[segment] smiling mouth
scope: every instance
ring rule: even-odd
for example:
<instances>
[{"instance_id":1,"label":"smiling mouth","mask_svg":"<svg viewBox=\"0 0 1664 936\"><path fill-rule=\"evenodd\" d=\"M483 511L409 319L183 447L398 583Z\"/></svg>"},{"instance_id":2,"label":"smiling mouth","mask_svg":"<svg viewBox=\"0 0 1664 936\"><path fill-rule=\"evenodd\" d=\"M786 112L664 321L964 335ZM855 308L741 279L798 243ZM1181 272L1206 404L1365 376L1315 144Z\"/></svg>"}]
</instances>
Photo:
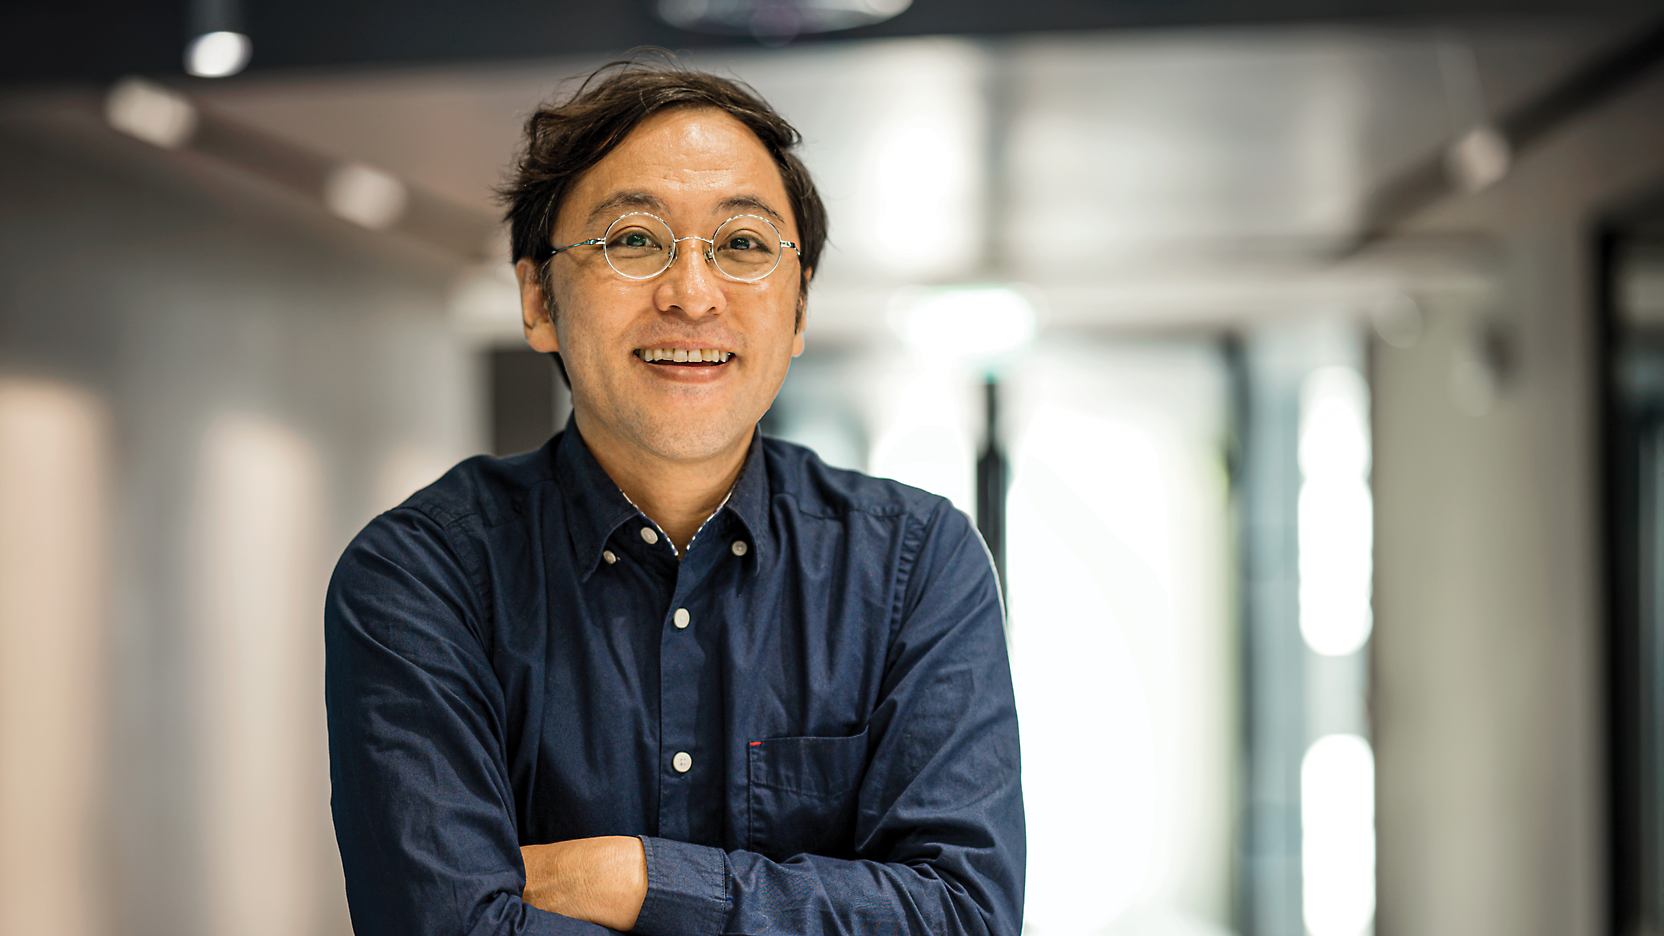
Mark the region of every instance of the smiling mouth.
<instances>
[{"instance_id":1,"label":"smiling mouth","mask_svg":"<svg viewBox=\"0 0 1664 936\"><path fill-rule=\"evenodd\" d=\"M726 363L734 356L732 352L715 349L698 349L644 348L633 351L638 358L647 363L661 365L700 366L705 367L720 366Z\"/></svg>"}]
</instances>

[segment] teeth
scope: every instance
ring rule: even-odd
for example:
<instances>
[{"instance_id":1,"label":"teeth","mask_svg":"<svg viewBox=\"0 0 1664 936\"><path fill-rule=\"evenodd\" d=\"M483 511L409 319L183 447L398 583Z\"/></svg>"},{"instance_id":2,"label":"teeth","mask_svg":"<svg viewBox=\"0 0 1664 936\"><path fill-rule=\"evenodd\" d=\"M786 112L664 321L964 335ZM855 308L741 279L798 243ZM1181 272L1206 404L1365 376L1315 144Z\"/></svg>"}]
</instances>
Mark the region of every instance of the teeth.
<instances>
[{"instance_id":1,"label":"teeth","mask_svg":"<svg viewBox=\"0 0 1664 936\"><path fill-rule=\"evenodd\" d=\"M639 352L641 358L646 362L664 361L683 362L702 362L725 363L732 357L732 352L715 349L698 349L690 351L683 349L643 349Z\"/></svg>"}]
</instances>

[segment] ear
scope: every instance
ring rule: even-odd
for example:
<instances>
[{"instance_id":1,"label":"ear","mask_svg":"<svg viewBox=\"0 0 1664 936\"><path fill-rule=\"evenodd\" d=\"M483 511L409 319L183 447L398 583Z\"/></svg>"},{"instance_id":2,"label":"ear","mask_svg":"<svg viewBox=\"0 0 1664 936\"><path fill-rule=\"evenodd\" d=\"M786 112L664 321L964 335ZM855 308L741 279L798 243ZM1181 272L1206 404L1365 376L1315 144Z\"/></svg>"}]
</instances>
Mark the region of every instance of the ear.
<instances>
[{"instance_id":1,"label":"ear","mask_svg":"<svg viewBox=\"0 0 1664 936\"><path fill-rule=\"evenodd\" d=\"M523 327L526 338L530 346L540 352L556 352L560 351L557 333L550 315L549 306L540 279L538 266L530 258L521 258L516 262L515 271L519 287Z\"/></svg>"}]
</instances>

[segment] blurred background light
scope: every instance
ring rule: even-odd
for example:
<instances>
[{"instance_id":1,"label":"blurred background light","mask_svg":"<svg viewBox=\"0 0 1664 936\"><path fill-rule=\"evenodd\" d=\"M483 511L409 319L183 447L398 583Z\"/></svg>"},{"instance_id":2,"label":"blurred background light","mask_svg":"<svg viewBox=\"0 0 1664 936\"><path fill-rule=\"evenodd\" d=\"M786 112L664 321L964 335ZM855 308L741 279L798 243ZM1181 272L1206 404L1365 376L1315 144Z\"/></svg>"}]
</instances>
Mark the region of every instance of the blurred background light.
<instances>
[{"instance_id":1,"label":"blurred background light","mask_svg":"<svg viewBox=\"0 0 1664 936\"><path fill-rule=\"evenodd\" d=\"M921 355L942 360L968 360L1004 354L1024 347L1034 339L1037 326L1035 307L1028 291L1017 286L958 286L902 291L893 302L892 325L908 346Z\"/></svg>"},{"instance_id":2,"label":"blurred background light","mask_svg":"<svg viewBox=\"0 0 1664 936\"><path fill-rule=\"evenodd\" d=\"M1023 780L1029 842L1028 889L1024 931L1032 936L1218 934L1229 915L1229 831L1232 788L1229 745L1234 717L1224 479L1215 446L1225 422L1225 381L1220 359L1201 343L1111 341L1073 335L1042 339L1001 380L1010 393L1012 473L1007 544L1012 665L1023 732Z\"/></svg>"},{"instance_id":3,"label":"blurred background light","mask_svg":"<svg viewBox=\"0 0 1664 936\"><path fill-rule=\"evenodd\" d=\"M881 46L862 67L865 104L842 131L851 135L854 176L846 183L848 195L839 223L849 234L838 239L839 249L849 251L850 259L875 273L912 283L972 276L985 243L981 233L987 207L985 176L986 102L978 91L986 68L976 49L961 41L941 40Z\"/></svg>"},{"instance_id":4,"label":"blurred background light","mask_svg":"<svg viewBox=\"0 0 1664 936\"><path fill-rule=\"evenodd\" d=\"M131 77L120 80L112 86L105 99L105 116L112 128L165 149L174 149L186 143L195 131L198 121L196 109L183 95L142 79Z\"/></svg>"},{"instance_id":5,"label":"blurred background light","mask_svg":"<svg viewBox=\"0 0 1664 936\"><path fill-rule=\"evenodd\" d=\"M1306 927L1311 936L1364 936L1372 931L1375 902L1375 821L1374 762L1371 745L1358 735L1332 733L1313 742L1303 758L1300 771L1302 833L1303 911Z\"/></svg>"},{"instance_id":6,"label":"blurred background light","mask_svg":"<svg viewBox=\"0 0 1664 936\"><path fill-rule=\"evenodd\" d=\"M955 373L946 362L915 356L895 363L869 385L873 441L866 469L874 475L891 478L946 497L965 513L974 512L974 442L970 427L974 422L968 399L952 379L943 376Z\"/></svg>"},{"instance_id":7,"label":"blurred background light","mask_svg":"<svg viewBox=\"0 0 1664 936\"><path fill-rule=\"evenodd\" d=\"M105 617L108 520L105 472L109 462L108 416L102 404L90 393L54 382L0 378L0 834L0 932L91 936L101 932L102 888L85 886L102 868L100 797L104 794L106 727Z\"/></svg>"},{"instance_id":8,"label":"blurred background light","mask_svg":"<svg viewBox=\"0 0 1664 936\"><path fill-rule=\"evenodd\" d=\"M1474 193L1488 188L1501 180L1507 173L1511 160L1510 146L1505 138L1495 126L1481 125L1473 128L1464 134L1451 146L1446 155L1446 170L1459 189L1465 192Z\"/></svg>"},{"instance_id":9,"label":"blurred background light","mask_svg":"<svg viewBox=\"0 0 1664 936\"><path fill-rule=\"evenodd\" d=\"M408 196L405 186L391 175L368 165L354 162L340 165L331 171L325 181L323 197L327 208L338 216L372 230L384 229L395 223L404 213Z\"/></svg>"},{"instance_id":10,"label":"blurred background light","mask_svg":"<svg viewBox=\"0 0 1664 936\"><path fill-rule=\"evenodd\" d=\"M322 637L316 622L329 560L322 547L322 470L315 449L294 431L262 415L226 412L211 423L202 439L195 509L197 667L202 853L211 932L267 936L290 936L306 932L311 922L316 844L326 797L323 740L315 729L322 719Z\"/></svg>"},{"instance_id":11,"label":"blurred background light","mask_svg":"<svg viewBox=\"0 0 1664 936\"><path fill-rule=\"evenodd\" d=\"M1460 193L1476 193L1497 183L1508 173L1512 158L1510 144L1494 121L1477 55L1472 42L1458 33L1448 32L1437 37L1435 47L1448 110L1456 129L1455 138L1443 154L1445 176Z\"/></svg>"},{"instance_id":12,"label":"blurred background light","mask_svg":"<svg viewBox=\"0 0 1664 936\"><path fill-rule=\"evenodd\" d=\"M659 0L657 7L661 17L672 26L693 31L752 35L765 41L783 41L803 33L819 33L871 25L894 17L911 6L911 0Z\"/></svg>"},{"instance_id":13,"label":"blurred background light","mask_svg":"<svg viewBox=\"0 0 1664 936\"><path fill-rule=\"evenodd\" d=\"M1316 369L1305 380L1301 390L1298 456L1302 478L1298 501L1299 623L1305 642L1320 655L1339 656L1356 652L1367 640L1372 628L1372 592L1373 506L1368 481L1370 459L1367 388L1360 373L1350 367L1332 366Z\"/></svg>"},{"instance_id":14,"label":"blurred background light","mask_svg":"<svg viewBox=\"0 0 1664 936\"><path fill-rule=\"evenodd\" d=\"M195 77L214 78L229 77L242 71L250 60L252 49L251 42L247 36L239 32L220 30L199 35L188 44L185 56L185 67L187 72Z\"/></svg>"}]
</instances>

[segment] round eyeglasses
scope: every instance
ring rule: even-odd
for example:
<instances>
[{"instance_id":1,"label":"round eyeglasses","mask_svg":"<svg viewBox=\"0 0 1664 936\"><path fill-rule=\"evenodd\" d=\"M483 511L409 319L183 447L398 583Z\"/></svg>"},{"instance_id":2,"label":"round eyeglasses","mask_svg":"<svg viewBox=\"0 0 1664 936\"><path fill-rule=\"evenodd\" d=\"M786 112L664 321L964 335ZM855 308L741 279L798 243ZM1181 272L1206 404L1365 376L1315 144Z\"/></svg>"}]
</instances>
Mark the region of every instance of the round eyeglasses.
<instances>
[{"instance_id":1,"label":"round eyeglasses","mask_svg":"<svg viewBox=\"0 0 1664 936\"><path fill-rule=\"evenodd\" d=\"M801 252L797 244L783 239L774 224L762 216L747 214L736 215L720 224L710 239L694 236L676 238L664 219L645 212L632 212L619 217L608 226L603 236L552 249L550 257L577 247L600 246L610 267L621 276L634 280L645 280L658 276L673 265L678 255L678 243L689 240L703 242L703 255L723 276L739 282L756 283L778 268L784 249L789 248L801 258Z\"/></svg>"}]
</instances>

